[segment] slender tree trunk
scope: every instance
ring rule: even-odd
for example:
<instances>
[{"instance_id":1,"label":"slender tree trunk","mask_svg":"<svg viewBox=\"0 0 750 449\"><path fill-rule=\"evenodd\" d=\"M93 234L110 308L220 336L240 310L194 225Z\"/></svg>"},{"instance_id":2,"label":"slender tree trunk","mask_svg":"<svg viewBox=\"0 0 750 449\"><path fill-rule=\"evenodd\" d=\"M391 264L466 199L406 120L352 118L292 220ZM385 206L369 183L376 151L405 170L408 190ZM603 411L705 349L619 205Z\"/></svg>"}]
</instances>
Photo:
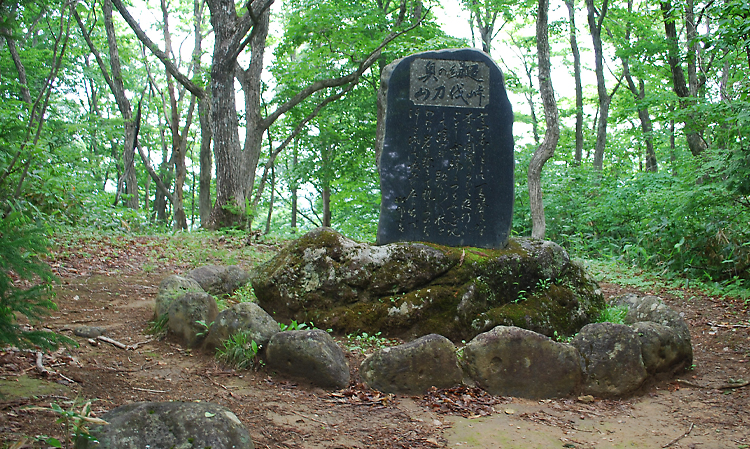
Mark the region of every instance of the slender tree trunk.
<instances>
[{"instance_id":1,"label":"slender tree trunk","mask_svg":"<svg viewBox=\"0 0 750 449\"><path fill-rule=\"evenodd\" d=\"M173 216L173 227L175 231L188 229L186 214L184 208L184 185L187 175L186 164L187 134L192 121L192 114L196 101L194 96L191 102L185 123L184 138L180 133L180 114L173 76L167 70L166 75L167 91L169 98L170 115L168 121L171 138L172 158L175 168L175 179L174 192L172 196ZM161 0L163 37L165 45L165 53L172 54L171 32L169 26L169 15L166 0Z\"/></svg>"},{"instance_id":2,"label":"slender tree trunk","mask_svg":"<svg viewBox=\"0 0 750 449\"><path fill-rule=\"evenodd\" d=\"M243 89L246 115L246 129L242 163L245 194L250 199L255 184L256 170L262 149L262 138L263 134L269 126L265 126L261 114L261 76L263 68L263 57L266 45L269 23L269 13L265 13L255 27L257 33L250 44L250 49L253 56L247 70L239 70L237 74Z\"/></svg>"},{"instance_id":3,"label":"slender tree trunk","mask_svg":"<svg viewBox=\"0 0 750 449\"><path fill-rule=\"evenodd\" d=\"M296 140L293 149L292 172L293 179L291 183L291 223L292 233L296 232L297 225L298 201L298 180L297 176L298 158L298 146Z\"/></svg>"},{"instance_id":4,"label":"slender tree trunk","mask_svg":"<svg viewBox=\"0 0 750 449\"><path fill-rule=\"evenodd\" d=\"M129 101L125 95L124 85L118 48L112 15L112 4L110 0L103 0L102 7L109 49L113 94L124 121L123 165L124 169L123 175L118 182L118 192L122 191L123 185L128 196L126 203L127 208L135 209L139 208L137 178L134 165L134 158L136 135L135 136L136 125L133 121L132 108Z\"/></svg>"},{"instance_id":5,"label":"slender tree trunk","mask_svg":"<svg viewBox=\"0 0 750 449\"><path fill-rule=\"evenodd\" d=\"M271 169L270 190L270 194L269 205L265 227L264 234L266 235L270 233L270 228L273 210L274 206L275 192L275 169L273 166Z\"/></svg>"},{"instance_id":6,"label":"slender tree trunk","mask_svg":"<svg viewBox=\"0 0 750 449\"><path fill-rule=\"evenodd\" d=\"M210 101L202 98L199 102L199 118L201 130L200 161L199 190L199 210L201 227L205 228L208 227L210 213L212 209L211 198L212 166L212 160L213 154L211 150L212 134L212 128L210 122Z\"/></svg>"},{"instance_id":7,"label":"slender tree trunk","mask_svg":"<svg viewBox=\"0 0 750 449\"><path fill-rule=\"evenodd\" d=\"M530 206L532 218L532 238L544 238L546 226L541 184L541 175L542 169L547 160L553 155L559 139L559 115L555 99L551 78L550 48L548 40L548 18L549 0L539 0L536 28L538 62L539 72L539 87L544 107L546 127L544 139L533 155L529 167L527 178L528 182Z\"/></svg>"},{"instance_id":8,"label":"slender tree trunk","mask_svg":"<svg viewBox=\"0 0 750 449\"><path fill-rule=\"evenodd\" d=\"M212 129L210 121L210 100L206 95L202 98L199 98L198 109L199 121L201 132L201 139L199 159L200 172L199 179L199 206L200 224L202 228L207 226L211 208L212 153L211 149L212 133ZM200 0L194 0L194 29L195 43L193 57L193 74L201 73L202 69L200 59L202 52L202 34L203 12L204 1Z\"/></svg>"},{"instance_id":9,"label":"slender tree trunk","mask_svg":"<svg viewBox=\"0 0 750 449\"><path fill-rule=\"evenodd\" d=\"M674 91L680 99L680 109L690 109L693 98L691 98L690 90L686 81L679 57L679 47L673 7L670 0L661 1L661 7L666 36L668 44L668 54L667 61L670 67L672 78ZM693 112L687 111L684 123L684 132L688 146L693 156L698 156L704 152L707 148L707 144L703 138L696 122L695 117Z\"/></svg>"},{"instance_id":10,"label":"slender tree trunk","mask_svg":"<svg viewBox=\"0 0 750 449\"><path fill-rule=\"evenodd\" d=\"M608 93L604 76L603 49L601 36L602 24L607 12L608 4L608 0L603 0L602 7L597 16L597 11L594 4L594 0L586 0L588 22L593 41L595 60L595 70L597 81L597 90L599 102L599 115L593 165L596 170L602 170L604 153L606 147L608 114L611 101L611 97Z\"/></svg>"},{"instance_id":11,"label":"slender tree trunk","mask_svg":"<svg viewBox=\"0 0 750 449\"><path fill-rule=\"evenodd\" d=\"M173 161L169 156L168 146L165 131L166 127L161 126L162 120L161 115L159 119L160 127L160 139L162 154L162 161L159 167L159 177L166 186L171 186L174 173L174 166ZM157 221L161 223L166 223L168 218L167 213L168 195L167 197L168 189L166 190L157 190L154 207L155 209Z\"/></svg>"},{"instance_id":12,"label":"slender tree trunk","mask_svg":"<svg viewBox=\"0 0 750 449\"><path fill-rule=\"evenodd\" d=\"M582 164L583 144L583 98L581 72L581 59L576 36L575 11L574 0L567 0L565 1L569 14L570 40L571 49L573 57L574 69L574 74L576 97L576 112L575 149L574 160L576 165Z\"/></svg>"},{"instance_id":13,"label":"slender tree trunk","mask_svg":"<svg viewBox=\"0 0 750 449\"><path fill-rule=\"evenodd\" d=\"M331 210L330 206L331 192L329 184L325 183L322 193L321 197L323 205L323 212L322 227L331 227Z\"/></svg>"}]
</instances>

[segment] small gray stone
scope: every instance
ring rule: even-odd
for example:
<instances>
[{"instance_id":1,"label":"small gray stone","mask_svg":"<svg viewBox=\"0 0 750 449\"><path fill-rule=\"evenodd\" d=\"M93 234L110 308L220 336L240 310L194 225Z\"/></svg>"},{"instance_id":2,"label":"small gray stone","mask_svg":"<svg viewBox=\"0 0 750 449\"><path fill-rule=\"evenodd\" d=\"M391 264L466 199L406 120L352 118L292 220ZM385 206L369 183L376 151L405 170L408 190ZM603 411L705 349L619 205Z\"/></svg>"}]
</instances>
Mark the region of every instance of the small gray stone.
<instances>
[{"instance_id":1,"label":"small gray stone","mask_svg":"<svg viewBox=\"0 0 750 449\"><path fill-rule=\"evenodd\" d=\"M416 394L425 394L431 387L442 388L448 388L460 384L463 376L456 357L456 349L452 342L445 337L435 334L430 334L403 345L381 349L365 359L360 366L360 374L365 382L372 388L387 393Z\"/></svg>"},{"instance_id":2,"label":"small gray stone","mask_svg":"<svg viewBox=\"0 0 750 449\"><path fill-rule=\"evenodd\" d=\"M326 388L345 388L349 382L349 370L344 353L329 334L319 329L314 330L290 331L276 333L270 340L266 350L266 361L270 370L274 370L281 374L305 379L313 384Z\"/></svg>"},{"instance_id":3,"label":"small gray stone","mask_svg":"<svg viewBox=\"0 0 750 449\"><path fill-rule=\"evenodd\" d=\"M247 332L251 340L253 340L260 346L265 347L273 335L279 332L279 325L268 313L255 303L245 302L234 305L230 308L224 310L219 313L210 328L210 330L205 342L205 346L210 349L218 347L231 336L239 332Z\"/></svg>"},{"instance_id":4,"label":"small gray stone","mask_svg":"<svg viewBox=\"0 0 750 449\"><path fill-rule=\"evenodd\" d=\"M652 374L677 371L689 367L692 363L693 354L690 340L683 339L672 327L652 322L636 322L632 327L639 337L641 344L643 362L648 372Z\"/></svg>"},{"instance_id":5,"label":"small gray stone","mask_svg":"<svg viewBox=\"0 0 750 449\"><path fill-rule=\"evenodd\" d=\"M648 321L671 327L677 332L680 337L689 341L690 337L689 328L681 315L663 303L661 299L655 296L649 296L639 297L634 294L627 294L612 300L613 305L624 305L628 306L628 312L625 318L625 324L631 324Z\"/></svg>"},{"instance_id":6,"label":"small gray stone","mask_svg":"<svg viewBox=\"0 0 750 449\"><path fill-rule=\"evenodd\" d=\"M155 307L154 320L156 320L168 312L169 307L174 300L189 292L203 292L202 287L195 280L177 275L171 275L164 279L160 284L155 303Z\"/></svg>"},{"instance_id":7,"label":"small gray stone","mask_svg":"<svg viewBox=\"0 0 750 449\"><path fill-rule=\"evenodd\" d=\"M208 325L213 322L218 314L218 308L215 299L210 295L202 291L200 292L191 292L187 293L173 301L168 310L169 319L168 324L169 331L175 335L185 347L194 348L201 344L205 338L208 329L198 322L202 322Z\"/></svg>"},{"instance_id":8,"label":"small gray stone","mask_svg":"<svg viewBox=\"0 0 750 449\"><path fill-rule=\"evenodd\" d=\"M540 334L516 327L497 326L490 331L478 335L464 348L463 363L467 374L481 387L492 394L532 398L562 397L571 394L580 383L582 376L581 358L576 349L569 345L555 342Z\"/></svg>"},{"instance_id":9,"label":"small gray stone","mask_svg":"<svg viewBox=\"0 0 750 449\"><path fill-rule=\"evenodd\" d=\"M641 344L637 333L627 325L608 323L594 323L585 326L573 340L571 344L578 349L584 361L584 376L582 393L597 396L608 397L621 396L631 393L638 389L646 379L648 374L644 365L641 353Z\"/></svg>"},{"instance_id":10,"label":"small gray stone","mask_svg":"<svg viewBox=\"0 0 750 449\"><path fill-rule=\"evenodd\" d=\"M196 268L187 273L186 276L197 281L206 292L216 295L231 295L234 291L248 283L249 279L248 273L243 270L238 266L234 265L227 266L211 265Z\"/></svg>"},{"instance_id":11,"label":"small gray stone","mask_svg":"<svg viewBox=\"0 0 750 449\"><path fill-rule=\"evenodd\" d=\"M91 435L99 442L95 442L79 437L74 445L76 449L98 448L103 449L167 449L212 448L253 449L254 445L249 433L234 413L220 405L212 403L180 402L136 402L116 408L104 414L101 418L110 424L90 426Z\"/></svg>"},{"instance_id":12,"label":"small gray stone","mask_svg":"<svg viewBox=\"0 0 750 449\"><path fill-rule=\"evenodd\" d=\"M76 327L73 331L75 335L80 337L87 338L95 338L103 335L107 332L106 328L94 326L88 326L84 325L82 326Z\"/></svg>"}]
</instances>

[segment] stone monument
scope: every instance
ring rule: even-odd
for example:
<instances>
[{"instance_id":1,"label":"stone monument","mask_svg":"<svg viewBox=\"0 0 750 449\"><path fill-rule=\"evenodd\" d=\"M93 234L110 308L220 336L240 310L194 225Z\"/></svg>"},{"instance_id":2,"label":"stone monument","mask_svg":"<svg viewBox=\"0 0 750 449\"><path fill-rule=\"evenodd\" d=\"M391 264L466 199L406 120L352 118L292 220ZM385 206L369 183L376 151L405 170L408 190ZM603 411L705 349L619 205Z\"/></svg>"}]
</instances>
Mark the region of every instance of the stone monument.
<instances>
[{"instance_id":1,"label":"stone monument","mask_svg":"<svg viewBox=\"0 0 750 449\"><path fill-rule=\"evenodd\" d=\"M452 246L469 246L487 248L502 248L506 246L512 222L514 195L514 161L512 128L513 116L500 69L485 53L474 49L456 49L415 54L393 62L383 72L379 97L378 138L378 158L381 186L381 210L377 236L377 244L405 241L423 241Z\"/></svg>"}]
</instances>

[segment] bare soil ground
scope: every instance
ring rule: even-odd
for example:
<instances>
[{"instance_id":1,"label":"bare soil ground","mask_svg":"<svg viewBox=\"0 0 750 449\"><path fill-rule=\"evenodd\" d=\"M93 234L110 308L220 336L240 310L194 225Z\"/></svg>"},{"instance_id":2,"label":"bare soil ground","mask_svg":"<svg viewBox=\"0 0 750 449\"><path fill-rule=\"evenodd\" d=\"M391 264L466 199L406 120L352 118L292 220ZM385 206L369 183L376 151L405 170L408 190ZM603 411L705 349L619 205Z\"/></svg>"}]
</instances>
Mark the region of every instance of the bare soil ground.
<instances>
[{"instance_id":1,"label":"bare soil ground","mask_svg":"<svg viewBox=\"0 0 750 449\"><path fill-rule=\"evenodd\" d=\"M157 238L139 237L124 241L84 241L58 249L49 262L62 281L56 289L58 309L44 322L48 328L76 339L81 346L43 355L44 374L35 369L36 353L7 349L0 352L0 447L50 447L44 440L51 437L63 440L65 432L57 414L29 407L49 407L52 402L66 409L90 400L95 416L132 401L212 401L230 408L249 429L257 448L620 448L750 448L750 337L748 304L738 300L710 297L692 290L638 291L661 296L672 308L684 313L692 334L696 367L675 377L650 382L636 397L620 400L573 398L537 401L489 396L470 388L436 391L422 397L386 396L361 386L355 368L364 355L349 352L353 383L345 390L327 391L292 380L278 378L265 370L236 372L220 366L210 354L185 350L168 339L155 339L147 332L159 283L165 277L202 264L202 260L187 262ZM83 324L107 328L107 337L138 348L122 349L108 343L73 336L72 329ZM231 251L247 244L243 240L209 238L205 246ZM613 284L601 283L607 298L629 291ZM254 245L255 255L275 251L271 246ZM235 260L249 269L253 260Z\"/></svg>"}]
</instances>

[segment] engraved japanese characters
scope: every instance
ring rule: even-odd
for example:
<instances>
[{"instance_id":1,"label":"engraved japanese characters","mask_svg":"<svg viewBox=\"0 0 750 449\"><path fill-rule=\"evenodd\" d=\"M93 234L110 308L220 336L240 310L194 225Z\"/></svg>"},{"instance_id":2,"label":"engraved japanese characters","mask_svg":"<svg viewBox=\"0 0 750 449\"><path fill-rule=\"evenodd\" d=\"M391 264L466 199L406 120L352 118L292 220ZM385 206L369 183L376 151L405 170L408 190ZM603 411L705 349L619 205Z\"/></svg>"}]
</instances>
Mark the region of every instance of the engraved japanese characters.
<instances>
[{"instance_id":1,"label":"engraved japanese characters","mask_svg":"<svg viewBox=\"0 0 750 449\"><path fill-rule=\"evenodd\" d=\"M513 116L500 69L484 52L470 49L420 53L396 61L383 71L381 83L379 136L379 163L381 186L381 212L378 230L378 244L402 241L424 241L453 246L469 246L500 249L506 245L511 225L514 195L512 122Z\"/></svg>"}]
</instances>

